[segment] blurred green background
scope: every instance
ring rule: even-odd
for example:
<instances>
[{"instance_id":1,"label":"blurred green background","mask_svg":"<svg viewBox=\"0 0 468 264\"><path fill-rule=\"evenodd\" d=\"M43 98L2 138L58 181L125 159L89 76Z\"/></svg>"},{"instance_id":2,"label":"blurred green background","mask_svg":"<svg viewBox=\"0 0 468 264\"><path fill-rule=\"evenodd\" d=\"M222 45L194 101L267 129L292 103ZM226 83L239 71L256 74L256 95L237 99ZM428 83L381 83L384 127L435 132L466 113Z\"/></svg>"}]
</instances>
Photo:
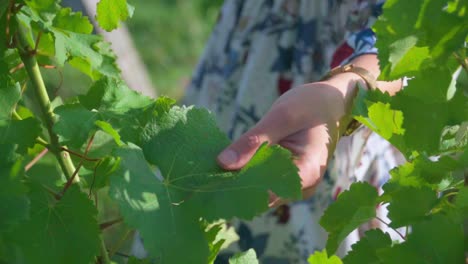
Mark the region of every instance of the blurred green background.
<instances>
[{"instance_id":1,"label":"blurred green background","mask_svg":"<svg viewBox=\"0 0 468 264\"><path fill-rule=\"evenodd\" d=\"M223 0L129 0L129 3L135 7L134 15L126 23L139 54L147 69L153 85L156 89L158 95L165 95L177 99L181 98L195 68L196 64L202 53L211 31L216 21ZM72 94L60 94L66 97L70 95L83 93L89 88L91 81L87 76L67 65L62 71L52 70L43 70L47 87L55 90L65 86L61 91L73 91ZM77 0L68 0L63 3L70 6L76 11L84 10L82 6Z\"/></svg>"},{"instance_id":2,"label":"blurred green background","mask_svg":"<svg viewBox=\"0 0 468 264\"><path fill-rule=\"evenodd\" d=\"M174 98L180 98L186 85L190 79L195 66L207 40L218 15L220 6L224 0L169 0L143 1L130 1L135 7L135 14L127 23L135 44L147 68L153 83L158 91L158 95L167 95Z\"/></svg>"}]
</instances>

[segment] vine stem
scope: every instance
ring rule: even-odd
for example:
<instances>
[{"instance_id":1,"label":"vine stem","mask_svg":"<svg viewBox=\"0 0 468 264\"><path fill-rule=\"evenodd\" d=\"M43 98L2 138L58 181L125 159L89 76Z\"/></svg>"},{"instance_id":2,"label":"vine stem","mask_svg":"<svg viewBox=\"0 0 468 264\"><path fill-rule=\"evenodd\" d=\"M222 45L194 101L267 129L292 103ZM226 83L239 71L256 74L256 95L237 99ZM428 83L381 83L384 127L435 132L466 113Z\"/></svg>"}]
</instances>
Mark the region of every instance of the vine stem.
<instances>
[{"instance_id":1,"label":"vine stem","mask_svg":"<svg viewBox=\"0 0 468 264\"><path fill-rule=\"evenodd\" d=\"M396 229L389 226L389 224L384 221L384 220L377 216L375 216L376 219L387 226L388 227L390 228L395 232L404 240L406 240L406 237L402 234Z\"/></svg>"},{"instance_id":2,"label":"vine stem","mask_svg":"<svg viewBox=\"0 0 468 264\"><path fill-rule=\"evenodd\" d=\"M75 170L75 167L68 153L62 153L58 139L58 135L53 132L54 114L52 110L50 98L49 97L41 74L40 69L34 54L31 52L31 48L27 40L25 31L20 26L17 31L18 41L18 48L20 56L32 84L40 108L43 116L50 139L50 144L49 149L55 156L63 172L67 179L71 178ZM77 176L76 181L79 179Z\"/></svg>"},{"instance_id":3,"label":"vine stem","mask_svg":"<svg viewBox=\"0 0 468 264\"><path fill-rule=\"evenodd\" d=\"M122 246L125 241L126 241L128 237L133 231L129 230L127 230L124 234L118 241L114 246L113 249L109 250L109 255L110 257L114 256L117 252Z\"/></svg>"},{"instance_id":4,"label":"vine stem","mask_svg":"<svg viewBox=\"0 0 468 264\"><path fill-rule=\"evenodd\" d=\"M109 255L106 247L105 242L101 234L100 238L101 242L100 248L101 254L100 262L103 264L109 264L111 263Z\"/></svg>"},{"instance_id":5,"label":"vine stem","mask_svg":"<svg viewBox=\"0 0 468 264\"><path fill-rule=\"evenodd\" d=\"M47 148L43 148L45 149L43 150L35 157L34 158L34 159L25 166L25 171L27 171L39 161L48 151L48 149Z\"/></svg>"},{"instance_id":6,"label":"vine stem","mask_svg":"<svg viewBox=\"0 0 468 264\"><path fill-rule=\"evenodd\" d=\"M100 224L100 229L103 230L104 230L114 225L122 222L123 220L123 218L121 217L119 218L105 222Z\"/></svg>"},{"instance_id":7,"label":"vine stem","mask_svg":"<svg viewBox=\"0 0 468 264\"><path fill-rule=\"evenodd\" d=\"M78 164L78 165L70 178L66 182L61 194L63 196L68 189L74 181L75 177L78 177L78 173L82 166L85 160L86 159L82 158ZM88 153L90 149L92 143L94 139L94 133L89 140L83 157L85 157Z\"/></svg>"},{"instance_id":8,"label":"vine stem","mask_svg":"<svg viewBox=\"0 0 468 264\"><path fill-rule=\"evenodd\" d=\"M89 161L96 162L102 160L98 158L90 158L77 152L71 150L64 147L59 148L63 151L67 152L78 157L87 161Z\"/></svg>"}]
</instances>

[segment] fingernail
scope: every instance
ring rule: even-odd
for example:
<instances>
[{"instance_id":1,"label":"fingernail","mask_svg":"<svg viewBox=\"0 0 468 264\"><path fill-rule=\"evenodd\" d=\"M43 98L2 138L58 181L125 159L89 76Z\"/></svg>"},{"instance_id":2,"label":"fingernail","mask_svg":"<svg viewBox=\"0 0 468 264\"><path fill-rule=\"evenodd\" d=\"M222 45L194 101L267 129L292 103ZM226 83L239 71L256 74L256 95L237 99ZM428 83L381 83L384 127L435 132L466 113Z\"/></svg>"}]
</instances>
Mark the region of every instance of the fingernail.
<instances>
[{"instance_id":1,"label":"fingernail","mask_svg":"<svg viewBox=\"0 0 468 264\"><path fill-rule=\"evenodd\" d=\"M238 160L238 155L235 151L231 149L226 149L228 150L224 150L218 157L218 159L222 164L226 165L230 165L237 162Z\"/></svg>"}]
</instances>

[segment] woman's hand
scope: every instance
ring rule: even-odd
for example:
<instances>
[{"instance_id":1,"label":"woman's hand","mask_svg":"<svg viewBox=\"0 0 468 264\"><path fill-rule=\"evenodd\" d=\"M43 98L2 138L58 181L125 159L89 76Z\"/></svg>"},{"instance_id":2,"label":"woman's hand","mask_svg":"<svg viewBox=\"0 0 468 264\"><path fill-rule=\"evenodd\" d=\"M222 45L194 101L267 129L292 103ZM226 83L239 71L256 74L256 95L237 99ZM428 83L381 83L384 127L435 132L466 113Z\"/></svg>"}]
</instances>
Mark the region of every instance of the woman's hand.
<instances>
[{"instance_id":1,"label":"woman's hand","mask_svg":"<svg viewBox=\"0 0 468 264\"><path fill-rule=\"evenodd\" d=\"M312 194L314 187L320 180L326 169L327 163L334 150L340 134L341 123L346 122L345 114L349 111L351 95L346 95L335 86L340 82L331 81L313 83L294 88L278 98L269 111L257 124L222 152L218 157L219 164L224 168L230 170L236 170L242 168L251 158L260 145L267 140L271 144L278 144L290 150L295 157L294 162L298 166L301 179L304 199ZM272 206L277 205L279 200L272 194L270 202ZM352 75L340 78L360 78Z\"/></svg>"},{"instance_id":2,"label":"woman's hand","mask_svg":"<svg viewBox=\"0 0 468 264\"><path fill-rule=\"evenodd\" d=\"M256 125L218 155L218 163L227 170L236 170L242 168L250 159L262 143L267 141L271 144L278 144L290 150L296 158L294 161L298 167L302 183L303 197L307 198L313 194L314 188L319 182L326 169L328 161L331 157L340 136L345 130L351 120L350 115L353 101L357 91L356 87L358 83L365 87L365 81L358 75L350 72L338 74L326 81L308 84L292 89L278 98L269 111ZM377 55L367 54L356 57L352 62L356 66L367 69L374 76L379 76L379 69ZM379 89L392 95L401 89L402 85L401 80L390 82L376 82ZM281 202L277 197L271 195L270 206L276 206Z\"/></svg>"}]
</instances>

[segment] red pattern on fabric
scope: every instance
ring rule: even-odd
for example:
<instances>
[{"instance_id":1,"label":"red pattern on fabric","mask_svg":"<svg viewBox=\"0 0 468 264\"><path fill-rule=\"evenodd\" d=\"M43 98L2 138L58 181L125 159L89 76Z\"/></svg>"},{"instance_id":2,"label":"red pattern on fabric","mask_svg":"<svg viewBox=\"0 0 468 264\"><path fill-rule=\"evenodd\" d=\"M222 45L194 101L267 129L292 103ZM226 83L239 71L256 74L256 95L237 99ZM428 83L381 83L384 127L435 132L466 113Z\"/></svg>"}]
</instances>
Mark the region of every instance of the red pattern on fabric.
<instances>
[{"instance_id":1,"label":"red pattern on fabric","mask_svg":"<svg viewBox=\"0 0 468 264\"><path fill-rule=\"evenodd\" d=\"M335 192L333 196L333 200L337 200L338 195L341 193L341 187L338 187Z\"/></svg>"},{"instance_id":2,"label":"red pattern on fabric","mask_svg":"<svg viewBox=\"0 0 468 264\"><path fill-rule=\"evenodd\" d=\"M333 68L339 66L345 59L350 57L354 52L354 49L345 42L337 48L337 49L333 55L330 67Z\"/></svg>"},{"instance_id":3,"label":"red pattern on fabric","mask_svg":"<svg viewBox=\"0 0 468 264\"><path fill-rule=\"evenodd\" d=\"M279 94L281 95L288 91L291 87L292 85L292 81L291 79L287 79L281 76L278 79L277 85Z\"/></svg>"},{"instance_id":4,"label":"red pattern on fabric","mask_svg":"<svg viewBox=\"0 0 468 264\"><path fill-rule=\"evenodd\" d=\"M288 223L291 215L290 214L290 206L286 204L279 206L273 213L277 218L277 223L280 224L284 224Z\"/></svg>"}]
</instances>

